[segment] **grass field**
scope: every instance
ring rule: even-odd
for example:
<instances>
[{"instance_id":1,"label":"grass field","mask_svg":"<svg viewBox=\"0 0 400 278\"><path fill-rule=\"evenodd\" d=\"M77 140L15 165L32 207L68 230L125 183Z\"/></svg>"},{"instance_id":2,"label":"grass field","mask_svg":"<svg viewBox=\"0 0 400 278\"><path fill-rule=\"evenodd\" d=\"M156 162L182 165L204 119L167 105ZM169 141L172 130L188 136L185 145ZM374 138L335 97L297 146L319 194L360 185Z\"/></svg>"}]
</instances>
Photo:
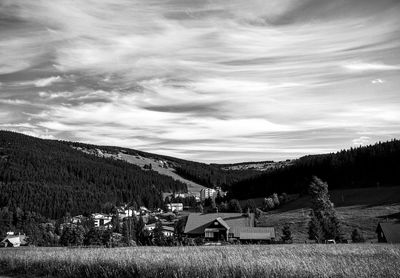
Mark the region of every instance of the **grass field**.
<instances>
[{"instance_id":1,"label":"grass field","mask_svg":"<svg viewBox=\"0 0 400 278\"><path fill-rule=\"evenodd\" d=\"M355 228L359 228L363 233L368 242L377 242L377 237L375 231L379 222L395 222L400 221L400 187L385 187L381 188L364 188L345 190L335 190L330 192L331 200L335 205L338 216L341 221L344 237L350 240L350 234ZM285 224L290 224L294 242L303 243L308 240L308 227L310 207L310 197L305 196L282 206L278 209L265 213L260 217L258 225L263 226L271 226L275 227L278 239L280 238L281 230Z\"/></svg>"},{"instance_id":2,"label":"grass field","mask_svg":"<svg viewBox=\"0 0 400 278\"><path fill-rule=\"evenodd\" d=\"M210 247L148 247L105 249L32 248L6 249L0 249L0 275L6 275L18 277L165 277L298 277L400 277L400 269L398 265L400 258L400 245L375 244L321 245L253 245Z\"/></svg>"}]
</instances>

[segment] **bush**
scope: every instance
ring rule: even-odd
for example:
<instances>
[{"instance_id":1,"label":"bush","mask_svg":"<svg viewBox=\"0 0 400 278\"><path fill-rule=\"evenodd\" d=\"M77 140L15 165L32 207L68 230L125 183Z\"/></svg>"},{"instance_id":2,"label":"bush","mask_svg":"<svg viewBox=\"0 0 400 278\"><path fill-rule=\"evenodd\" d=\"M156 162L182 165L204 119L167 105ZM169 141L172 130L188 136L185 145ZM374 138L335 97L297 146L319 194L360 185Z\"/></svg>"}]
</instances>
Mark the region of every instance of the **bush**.
<instances>
[{"instance_id":1,"label":"bush","mask_svg":"<svg viewBox=\"0 0 400 278\"><path fill-rule=\"evenodd\" d=\"M285 225L282 230L282 234L283 234L281 238L284 244L285 243L292 243L293 239L291 233L291 231L289 225Z\"/></svg>"},{"instance_id":2,"label":"bush","mask_svg":"<svg viewBox=\"0 0 400 278\"><path fill-rule=\"evenodd\" d=\"M360 243L365 242L365 239L361 231L357 228L352 231L351 238L353 243Z\"/></svg>"}]
</instances>

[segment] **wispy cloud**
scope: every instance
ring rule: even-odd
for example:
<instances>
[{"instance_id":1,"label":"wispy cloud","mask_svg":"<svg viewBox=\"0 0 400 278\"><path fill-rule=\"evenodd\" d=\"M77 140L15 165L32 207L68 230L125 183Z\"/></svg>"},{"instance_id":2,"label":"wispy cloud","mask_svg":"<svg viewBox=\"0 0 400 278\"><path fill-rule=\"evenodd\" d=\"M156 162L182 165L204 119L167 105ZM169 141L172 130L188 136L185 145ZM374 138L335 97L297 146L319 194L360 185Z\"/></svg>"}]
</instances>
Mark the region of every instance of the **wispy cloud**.
<instances>
[{"instance_id":1,"label":"wispy cloud","mask_svg":"<svg viewBox=\"0 0 400 278\"><path fill-rule=\"evenodd\" d=\"M388 65L380 63L363 63L357 62L359 63L351 63L344 65L345 68L352 71L383 71L396 70L400 70L400 66L398 65Z\"/></svg>"},{"instance_id":2,"label":"wispy cloud","mask_svg":"<svg viewBox=\"0 0 400 278\"><path fill-rule=\"evenodd\" d=\"M37 87L45 87L50 85L56 82L58 82L62 80L63 79L59 76L55 76L53 77L46 78L40 79L35 81L34 84Z\"/></svg>"},{"instance_id":3,"label":"wispy cloud","mask_svg":"<svg viewBox=\"0 0 400 278\"><path fill-rule=\"evenodd\" d=\"M0 2L0 54L0 111L0 124L8 124L7 128L41 136L111 145L120 145L205 161L226 161L282 159L313 153L332 151L357 144L368 137L368 143L400 136L400 98L398 94L400 62L400 4L394 0L369 0L331 1L326 0L226 1L219 0L207 1L196 0L144 1L135 0L73 1L64 0L44 1L5 0Z\"/></svg>"}]
</instances>

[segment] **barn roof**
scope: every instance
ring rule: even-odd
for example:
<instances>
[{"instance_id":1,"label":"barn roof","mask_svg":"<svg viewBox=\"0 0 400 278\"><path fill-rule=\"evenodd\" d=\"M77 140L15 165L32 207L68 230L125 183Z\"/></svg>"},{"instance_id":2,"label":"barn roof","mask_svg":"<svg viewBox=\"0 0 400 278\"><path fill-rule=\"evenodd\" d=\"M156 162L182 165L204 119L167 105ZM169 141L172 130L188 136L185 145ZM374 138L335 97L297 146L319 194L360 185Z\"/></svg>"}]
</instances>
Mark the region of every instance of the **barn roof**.
<instances>
[{"instance_id":1,"label":"barn roof","mask_svg":"<svg viewBox=\"0 0 400 278\"><path fill-rule=\"evenodd\" d=\"M245 240L268 240L274 238L275 238L275 231L274 227L235 227L231 232L233 233L235 237Z\"/></svg>"},{"instance_id":2,"label":"barn roof","mask_svg":"<svg viewBox=\"0 0 400 278\"><path fill-rule=\"evenodd\" d=\"M240 213L192 213L189 214L184 233L189 234L198 235L204 233L204 229L208 227L211 222L219 218L223 221L225 225L231 228L238 227L254 227L254 213L250 213L249 215Z\"/></svg>"},{"instance_id":3,"label":"barn roof","mask_svg":"<svg viewBox=\"0 0 400 278\"><path fill-rule=\"evenodd\" d=\"M379 223L378 226L378 230L380 225L382 232L383 232L387 242L390 243L400 243L400 223Z\"/></svg>"}]
</instances>

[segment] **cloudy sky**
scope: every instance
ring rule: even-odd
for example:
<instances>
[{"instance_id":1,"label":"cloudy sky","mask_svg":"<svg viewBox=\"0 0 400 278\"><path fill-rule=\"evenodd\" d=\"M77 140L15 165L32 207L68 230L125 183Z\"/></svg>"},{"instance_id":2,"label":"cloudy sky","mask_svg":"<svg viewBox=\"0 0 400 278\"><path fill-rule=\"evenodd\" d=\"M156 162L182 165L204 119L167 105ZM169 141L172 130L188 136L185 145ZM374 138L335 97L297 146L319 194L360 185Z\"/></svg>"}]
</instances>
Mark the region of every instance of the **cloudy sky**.
<instances>
[{"instance_id":1,"label":"cloudy sky","mask_svg":"<svg viewBox=\"0 0 400 278\"><path fill-rule=\"evenodd\" d=\"M0 0L0 129L12 130L40 137L79 141L100 144L124 146L203 162L229 162L295 158L306 154L323 153L400 137L400 1L382 0L180 0L34 0Z\"/></svg>"}]
</instances>

